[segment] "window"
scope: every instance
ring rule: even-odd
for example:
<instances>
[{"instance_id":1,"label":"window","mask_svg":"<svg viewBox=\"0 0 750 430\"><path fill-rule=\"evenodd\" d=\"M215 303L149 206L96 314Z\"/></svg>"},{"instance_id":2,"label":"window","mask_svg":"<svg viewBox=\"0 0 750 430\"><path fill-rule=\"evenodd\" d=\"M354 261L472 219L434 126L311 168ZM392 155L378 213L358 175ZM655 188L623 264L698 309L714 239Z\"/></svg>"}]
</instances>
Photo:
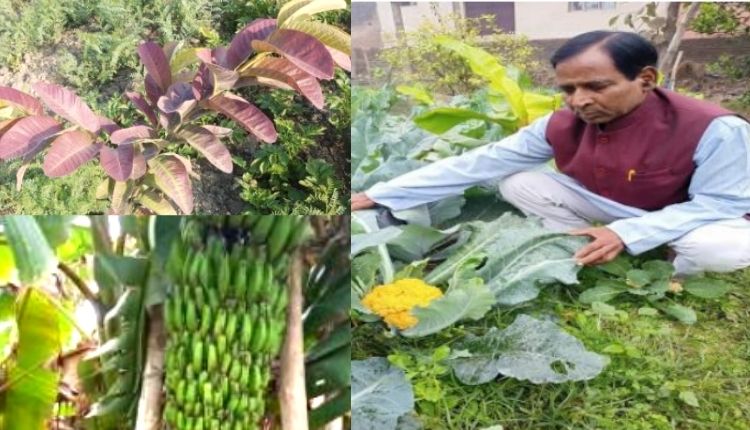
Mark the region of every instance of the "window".
<instances>
[{"instance_id":1,"label":"window","mask_svg":"<svg viewBox=\"0 0 750 430\"><path fill-rule=\"evenodd\" d=\"M577 11L600 10L614 10L616 7L616 2L568 2L568 12Z\"/></svg>"}]
</instances>

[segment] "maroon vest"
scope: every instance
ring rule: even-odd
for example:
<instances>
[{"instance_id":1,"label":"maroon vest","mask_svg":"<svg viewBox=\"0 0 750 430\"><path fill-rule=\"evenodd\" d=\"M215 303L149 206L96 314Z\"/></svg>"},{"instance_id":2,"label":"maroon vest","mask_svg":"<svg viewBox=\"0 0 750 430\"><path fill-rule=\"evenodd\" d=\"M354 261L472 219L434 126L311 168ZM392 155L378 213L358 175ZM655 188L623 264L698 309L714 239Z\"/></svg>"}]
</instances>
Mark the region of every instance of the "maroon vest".
<instances>
[{"instance_id":1,"label":"maroon vest","mask_svg":"<svg viewBox=\"0 0 750 430\"><path fill-rule=\"evenodd\" d=\"M684 96L668 90L657 89L648 93L643 103L629 113L601 127L584 123L568 109L555 112L551 117L546 130L546 138L553 148L555 162L560 171L574 178L591 191L623 204L651 211L688 200L688 187L695 168L693 156L700 139L711 121L720 116L734 114L716 105Z\"/></svg>"}]
</instances>

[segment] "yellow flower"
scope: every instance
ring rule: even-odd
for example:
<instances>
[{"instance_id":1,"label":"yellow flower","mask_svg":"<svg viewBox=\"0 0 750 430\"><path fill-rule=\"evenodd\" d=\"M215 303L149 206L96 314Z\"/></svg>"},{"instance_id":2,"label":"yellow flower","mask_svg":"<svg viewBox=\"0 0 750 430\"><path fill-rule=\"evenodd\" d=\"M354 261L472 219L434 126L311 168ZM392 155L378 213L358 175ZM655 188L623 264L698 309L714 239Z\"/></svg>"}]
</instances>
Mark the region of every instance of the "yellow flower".
<instances>
[{"instance_id":1,"label":"yellow flower","mask_svg":"<svg viewBox=\"0 0 750 430\"><path fill-rule=\"evenodd\" d=\"M422 279L408 278L398 280L393 283L377 286L362 299L362 304L371 311L381 316L387 324L403 330L416 325L418 321L411 313L411 309L417 306L425 307L432 301L442 296L442 292L439 288L426 284Z\"/></svg>"}]
</instances>

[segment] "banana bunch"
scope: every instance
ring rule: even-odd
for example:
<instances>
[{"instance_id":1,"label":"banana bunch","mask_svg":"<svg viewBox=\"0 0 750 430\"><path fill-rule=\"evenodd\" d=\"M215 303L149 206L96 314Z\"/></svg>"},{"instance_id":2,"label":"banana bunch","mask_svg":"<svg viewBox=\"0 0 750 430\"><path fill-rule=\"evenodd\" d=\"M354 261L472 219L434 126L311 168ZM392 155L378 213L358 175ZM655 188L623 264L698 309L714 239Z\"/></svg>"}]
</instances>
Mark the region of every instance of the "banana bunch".
<instances>
[{"instance_id":1,"label":"banana bunch","mask_svg":"<svg viewBox=\"0 0 750 430\"><path fill-rule=\"evenodd\" d=\"M309 227L307 219L295 216L219 216L186 218L167 263L167 270L172 282L170 293L164 305L168 337L166 361L166 383L167 399L164 416L171 430L233 430L258 428L266 407L265 393L271 377L271 364L282 344L287 300L285 281L291 251L307 236Z\"/></svg>"}]
</instances>

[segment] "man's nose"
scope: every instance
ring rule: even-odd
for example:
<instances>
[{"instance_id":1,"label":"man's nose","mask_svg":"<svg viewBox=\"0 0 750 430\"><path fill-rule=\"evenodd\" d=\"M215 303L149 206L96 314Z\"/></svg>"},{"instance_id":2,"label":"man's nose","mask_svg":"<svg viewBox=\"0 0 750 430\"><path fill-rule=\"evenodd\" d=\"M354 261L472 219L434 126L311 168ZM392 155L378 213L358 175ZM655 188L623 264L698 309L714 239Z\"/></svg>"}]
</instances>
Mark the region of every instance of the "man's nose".
<instances>
[{"instance_id":1,"label":"man's nose","mask_svg":"<svg viewBox=\"0 0 750 430\"><path fill-rule=\"evenodd\" d=\"M568 103L572 108L577 109L584 107L592 103L592 99L588 91L577 89L568 96Z\"/></svg>"}]
</instances>

